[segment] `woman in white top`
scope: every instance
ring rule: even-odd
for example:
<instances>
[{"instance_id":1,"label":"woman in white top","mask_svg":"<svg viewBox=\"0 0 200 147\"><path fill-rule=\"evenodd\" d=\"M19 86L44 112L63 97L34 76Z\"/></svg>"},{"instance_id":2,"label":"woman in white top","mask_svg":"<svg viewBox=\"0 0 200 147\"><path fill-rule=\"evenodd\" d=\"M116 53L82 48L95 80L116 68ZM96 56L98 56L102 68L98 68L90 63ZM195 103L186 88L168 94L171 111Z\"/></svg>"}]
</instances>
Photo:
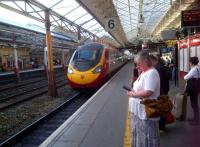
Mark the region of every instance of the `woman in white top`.
<instances>
[{"instance_id":1,"label":"woman in white top","mask_svg":"<svg viewBox=\"0 0 200 147\"><path fill-rule=\"evenodd\" d=\"M199 113L198 98L198 94L195 90L193 91L187 91L187 92L190 97L191 105L193 109L194 117L195 118L191 119L190 125L198 125L200 120L199 117ZM184 77L185 80L188 80L192 78L200 78L200 67L198 65L198 61L199 63L198 57L190 57L189 62L191 68L189 72Z\"/></svg>"},{"instance_id":2,"label":"woman in white top","mask_svg":"<svg viewBox=\"0 0 200 147\"><path fill-rule=\"evenodd\" d=\"M134 82L133 86L133 90L127 93L130 98L129 99L129 110L131 113L131 137L132 147L159 147L160 143L159 129L159 125L158 124L159 118L148 119L146 116L144 104L140 104L141 99L143 98L147 98L156 99L160 94L160 79L159 75L157 71L153 66L148 54L149 53L141 52L135 58L136 67L141 73L137 80Z\"/></svg>"}]
</instances>

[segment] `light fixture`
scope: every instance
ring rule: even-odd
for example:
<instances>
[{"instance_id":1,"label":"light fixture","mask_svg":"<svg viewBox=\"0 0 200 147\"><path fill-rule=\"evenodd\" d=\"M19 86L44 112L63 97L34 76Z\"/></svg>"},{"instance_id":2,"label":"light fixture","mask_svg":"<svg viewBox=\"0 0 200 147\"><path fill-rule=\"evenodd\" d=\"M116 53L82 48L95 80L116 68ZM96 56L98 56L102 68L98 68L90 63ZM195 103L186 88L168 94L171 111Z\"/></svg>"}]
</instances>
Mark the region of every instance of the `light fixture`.
<instances>
[{"instance_id":1,"label":"light fixture","mask_svg":"<svg viewBox=\"0 0 200 147\"><path fill-rule=\"evenodd\" d=\"M144 19L142 14L140 14L139 21L139 23L144 23Z\"/></svg>"}]
</instances>

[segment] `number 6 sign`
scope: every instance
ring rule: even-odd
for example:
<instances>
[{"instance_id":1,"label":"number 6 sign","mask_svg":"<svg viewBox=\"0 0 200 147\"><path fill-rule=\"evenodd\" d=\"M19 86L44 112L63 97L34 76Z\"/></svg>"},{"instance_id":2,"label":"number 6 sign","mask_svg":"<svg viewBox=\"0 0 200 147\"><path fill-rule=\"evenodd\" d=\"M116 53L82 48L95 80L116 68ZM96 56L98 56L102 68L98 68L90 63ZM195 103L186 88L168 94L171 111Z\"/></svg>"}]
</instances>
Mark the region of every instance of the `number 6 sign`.
<instances>
[{"instance_id":1,"label":"number 6 sign","mask_svg":"<svg viewBox=\"0 0 200 147\"><path fill-rule=\"evenodd\" d=\"M105 23L106 22L105 26L105 30L108 31L115 31L117 29L118 25L117 19L115 18L106 18L106 19Z\"/></svg>"}]
</instances>

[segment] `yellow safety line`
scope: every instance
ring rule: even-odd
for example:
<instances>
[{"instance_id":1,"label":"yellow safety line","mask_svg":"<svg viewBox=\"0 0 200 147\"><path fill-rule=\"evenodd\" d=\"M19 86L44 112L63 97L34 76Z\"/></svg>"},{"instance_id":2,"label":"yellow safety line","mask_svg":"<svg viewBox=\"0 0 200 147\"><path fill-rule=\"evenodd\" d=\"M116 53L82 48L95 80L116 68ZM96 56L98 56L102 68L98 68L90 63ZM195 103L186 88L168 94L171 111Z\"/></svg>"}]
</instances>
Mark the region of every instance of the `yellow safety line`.
<instances>
[{"instance_id":1,"label":"yellow safety line","mask_svg":"<svg viewBox=\"0 0 200 147\"><path fill-rule=\"evenodd\" d=\"M124 140L124 147L131 147L131 123L130 112L128 112L126 122L126 126Z\"/></svg>"}]
</instances>

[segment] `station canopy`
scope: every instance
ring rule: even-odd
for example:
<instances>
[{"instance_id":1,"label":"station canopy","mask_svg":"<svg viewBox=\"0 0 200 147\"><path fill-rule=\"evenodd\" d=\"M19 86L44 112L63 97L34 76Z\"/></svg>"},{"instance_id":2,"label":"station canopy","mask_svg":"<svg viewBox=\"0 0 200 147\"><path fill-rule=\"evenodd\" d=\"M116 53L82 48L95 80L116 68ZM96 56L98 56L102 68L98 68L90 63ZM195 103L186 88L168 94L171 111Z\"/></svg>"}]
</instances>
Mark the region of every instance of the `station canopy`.
<instances>
[{"instance_id":1,"label":"station canopy","mask_svg":"<svg viewBox=\"0 0 200 147\"><path fill-rule=\"evenodd\" d=\"M44 9L48 8L53 12L50 19L52 25L52 29L56 29L58 25L63 25L64 23L65 28L71 31L77 31L77 27L81 27L82 32L87 32L91 35L115 40L118 45L124 46L129 43L139 39L146 39L150 38L154 35L155 31L160 24L166 14L175 2L180 5L181 0L37 0L0 0L0 7L5 8L10 10L24 15L30 18L35 19L41 22L44 22ZM106 30L106 19L110 17L111 18L116 18L119 22L117 30ZM175 6L173 11L177 11L176 8ZM64 18L66 22L61 22ZM179 27L180 25L180 18L179 20ZM180 10L179 12L179 18L180 16ZM161 23L165 23L164 21Z\"/></svg>"},{"instance_id":2,"label":"station canopy","mask_svg":"<svg viewBox=\"0 0 200 147\"><path fill-rule=\"evenodd\" d=\"M74 0L40 0L42 1L38 1L42 4L56 12L65 17L71 21L88 30L98 36L101 37L105 35L106 36L110 36L98 22L94 19L92 15L87 12L83 7Z\"/></svg>"},{"instance_id":3,"label":"station canopy","mask_svg":"<svg viewBox=\"0 0 200 147\"><path fill-rule=\"evenodd\" d=\"M42 0L38 1L32 0L25 1L21 0L4 0L0 1L0 6L7 9L24 15L30 18L35 19L41 21L39 22L43 22L44 16L44 9L41 8L48 8L71 21L73 24L77 24L77 26L79 26L98 36L99 37L106 36L111 37L97 21L82 7L74 0ZM32 27L35 25L41 28L45 28L44 24L36 22L35 20L33 21L29 20L26 18L20 19L20 18L24 17L13 13L9 16L16 16L14 17L7 17L5 14L12 13L4 10L4 16L1 13L0 17L2 16L6 22L14 23L13 19L15 20L16 24L20 25L20 23L23 23L22 27L23 26L28 25ZM53 30L56 25L57 27L60 20L54 16L53 15L50 19L52 25L51 29ZM73 27L66 24L66 29L71 29L75 32L76 28L70 28ZM5 20L6 18L10 20Z\"/></svg>"}]
</instances>

